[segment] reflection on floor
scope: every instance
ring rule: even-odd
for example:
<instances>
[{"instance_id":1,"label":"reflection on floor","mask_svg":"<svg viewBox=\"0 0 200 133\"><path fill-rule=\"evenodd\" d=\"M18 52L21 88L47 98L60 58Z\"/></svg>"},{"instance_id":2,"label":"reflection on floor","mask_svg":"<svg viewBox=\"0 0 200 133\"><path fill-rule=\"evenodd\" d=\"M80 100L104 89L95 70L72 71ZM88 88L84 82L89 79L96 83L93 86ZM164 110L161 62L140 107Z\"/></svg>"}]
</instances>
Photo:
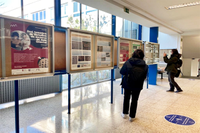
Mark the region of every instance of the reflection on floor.
<instances>
[{"instance_id":1,"label":"reflection on floor","mask_svg":"<svg viewBox=\"0 0 200 133\"><path fill-rule=\"evenodd\" d=\"M181 79L180 77L177 81L183 89L183 93L175 93L165 92L169 89L166 77L162 80L158 78L157 86L150 85L148 90L146 88L146 83L140 96L136 118L134 122L129 122L128 119L121 119L120 113L122 109L123 95L121 95L120 83L120 79L114 82L114 104L110 105L110 82L106 82L81 88L73 89L71 93L72 104L71 115L67 114L68 102L67 104L68 96L68 92L64 91L62 94L58 94L53 97L20 105L20 133L86 133L107 133L105 132L114 133L200 133L200 80ZM0 110L0 133L15 133L14 107L5 108ZM195 120L195 124L190 126L177 125L166 121L164 117L170 114L175 114L187 116Z\"/></svg>"}]
</instances>

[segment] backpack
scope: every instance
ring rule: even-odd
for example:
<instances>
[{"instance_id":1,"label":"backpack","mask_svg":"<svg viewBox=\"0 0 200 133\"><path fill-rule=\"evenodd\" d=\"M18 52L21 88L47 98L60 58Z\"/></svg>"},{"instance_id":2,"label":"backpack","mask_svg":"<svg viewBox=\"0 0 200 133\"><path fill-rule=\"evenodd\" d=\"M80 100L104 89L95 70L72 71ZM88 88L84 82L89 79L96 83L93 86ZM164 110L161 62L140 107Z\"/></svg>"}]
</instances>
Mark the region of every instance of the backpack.
<instances>
[{"instance_id":1,"label":"backpack","mask_svg":"<svg viewBox=\"0 0 200 133\"><path fill-rule=\"evenodd\" d=\"M146 69L144 69L148 66L139 66L136 65L132 66L132 67L129 71L127 75L127 84L129 87L133 87L138 83L143 82L146 77Z\"/></svg>"},{"instance_id":2,"label":"backpack","mask_svg":"<svg viewBox=\"0 0 200 133\"><path fill-rule=\"evenodd\" d=\"M176 64L177 64L177 68L180 68L182 66L183 62L181 59L179 59Z\"/></svg>"}]
</instances>

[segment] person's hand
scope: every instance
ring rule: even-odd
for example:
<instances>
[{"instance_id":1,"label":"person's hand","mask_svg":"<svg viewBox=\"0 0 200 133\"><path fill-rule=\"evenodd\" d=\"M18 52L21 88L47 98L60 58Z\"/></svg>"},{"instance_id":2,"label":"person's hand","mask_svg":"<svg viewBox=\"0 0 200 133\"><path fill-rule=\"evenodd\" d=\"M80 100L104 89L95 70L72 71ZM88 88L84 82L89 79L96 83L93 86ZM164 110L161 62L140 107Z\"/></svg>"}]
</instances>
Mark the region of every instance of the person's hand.
<instances>
[{"instance_id":1,"label":"person's hand","mask_svg":"<svg viewBox=\"0 0 200 133\"><path fill-rule=\"evenodd\" d=\"M168 55L165 53L162 55L165 57Z\"/></svg>"}]
</instances>

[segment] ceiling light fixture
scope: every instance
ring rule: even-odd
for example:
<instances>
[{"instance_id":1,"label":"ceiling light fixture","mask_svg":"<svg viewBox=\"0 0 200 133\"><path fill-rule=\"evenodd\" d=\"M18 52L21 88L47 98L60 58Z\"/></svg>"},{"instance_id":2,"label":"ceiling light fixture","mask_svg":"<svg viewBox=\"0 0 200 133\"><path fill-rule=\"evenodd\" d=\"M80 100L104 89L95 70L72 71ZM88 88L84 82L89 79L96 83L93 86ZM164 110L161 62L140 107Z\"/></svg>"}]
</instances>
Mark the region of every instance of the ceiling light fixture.
<instances>
[{"instance_id":1,"label":"ceiling light fixture","mask_svg":"<svg viewBox=\"0 0 200 133\"><path fill-rule=\"evenodd\" d=\"M164 7L168 10L179 8L188 7L193 6L200 5L200 1L197 1L197 2L183 3L184 4L175 5L167 7Z\"/></svg>"}]
</instances>

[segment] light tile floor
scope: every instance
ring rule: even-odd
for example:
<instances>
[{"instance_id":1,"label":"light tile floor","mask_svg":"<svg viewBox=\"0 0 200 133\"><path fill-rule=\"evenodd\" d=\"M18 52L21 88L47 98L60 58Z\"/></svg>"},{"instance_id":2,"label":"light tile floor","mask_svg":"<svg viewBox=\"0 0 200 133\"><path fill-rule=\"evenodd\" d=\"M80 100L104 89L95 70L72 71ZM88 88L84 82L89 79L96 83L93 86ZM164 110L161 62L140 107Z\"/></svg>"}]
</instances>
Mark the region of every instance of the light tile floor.
<instances>
[{"instance_id":1,"label":"light tile floor","mask_svg":"<svg viewBox=\"0 0 200 133\"><path fill-rule=\"evenodd\" d=\"M110 82L106 82L81 88L73 89L71 92L71 114L68 116L68 92L64 91L62 94L58 94L50 98L32 102L25 103L19 107L20 115L20 132L23 133L200 133L200 80L195 79L181 79L183 78L176 79L184 91L181 93L177 93L165 92L169 89L166 77L162 80L158 78L157 86L150 85L148 90L146 87L146 82L140 96L138 105L137 114L135 121L131 123L126 119L121 118L120 114L122 110L123 96L119 85L121 80L116 80L114 83L114 104L110 104ZM0 110L0 133L11 133L15 132L14 106ZM183 115L192 118L196 123L190 126L177 125L166 121L164 117L170 114Z\"/></svg>"}]
</instances>

